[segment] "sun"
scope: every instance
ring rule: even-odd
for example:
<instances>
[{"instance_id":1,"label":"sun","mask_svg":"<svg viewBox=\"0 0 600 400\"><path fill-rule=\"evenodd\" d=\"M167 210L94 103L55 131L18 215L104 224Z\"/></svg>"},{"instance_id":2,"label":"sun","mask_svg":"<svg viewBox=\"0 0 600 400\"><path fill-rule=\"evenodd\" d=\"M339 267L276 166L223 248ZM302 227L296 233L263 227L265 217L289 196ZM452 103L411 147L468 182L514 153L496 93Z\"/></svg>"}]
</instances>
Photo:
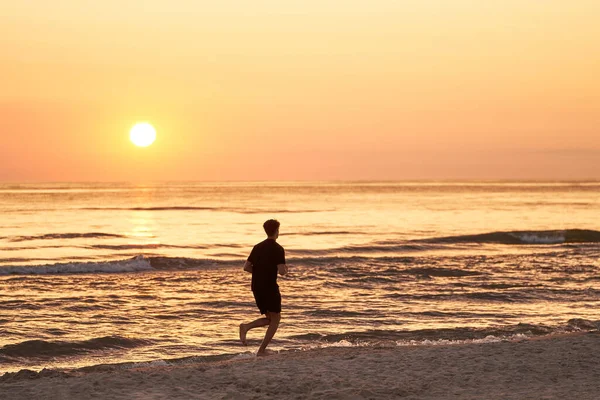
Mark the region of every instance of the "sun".
<instances>
[{"instance_id":1,"label":"sun","mask_svg":"<svg viewBox=\"0 0 600 400\"><path fill-rule=\"evenodd\" d=\"M147 147L151 145L155 141L156 137L156 132L153 126L146 122L136 123L131 129L130 132L130 139L136 146L143 147Z\"/></svg>"}]
</instances>

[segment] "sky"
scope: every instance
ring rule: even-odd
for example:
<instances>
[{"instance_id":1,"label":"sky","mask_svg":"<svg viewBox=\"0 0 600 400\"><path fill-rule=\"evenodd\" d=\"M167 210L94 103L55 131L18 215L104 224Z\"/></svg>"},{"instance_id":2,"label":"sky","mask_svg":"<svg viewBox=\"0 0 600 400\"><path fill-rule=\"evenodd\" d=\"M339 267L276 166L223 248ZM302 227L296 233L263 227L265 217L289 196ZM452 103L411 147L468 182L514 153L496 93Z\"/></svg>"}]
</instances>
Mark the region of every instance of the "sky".
<instances>
[{"instance_id":1,"label":"sky","mask_svg":"<svg viewBox=\"0 0 600 400\"><path fill-rule=\"evenodd\" d=\"M313 1L93 0L19 1L0 2L0 181L321 180L481 179L600 179L600 2L596 0L514 0L492 1L471 0ZM157 140L151 147L138 148L129 141L128 132L137 121L147 121L157 129Z\"/></svg>"}]
</instances>

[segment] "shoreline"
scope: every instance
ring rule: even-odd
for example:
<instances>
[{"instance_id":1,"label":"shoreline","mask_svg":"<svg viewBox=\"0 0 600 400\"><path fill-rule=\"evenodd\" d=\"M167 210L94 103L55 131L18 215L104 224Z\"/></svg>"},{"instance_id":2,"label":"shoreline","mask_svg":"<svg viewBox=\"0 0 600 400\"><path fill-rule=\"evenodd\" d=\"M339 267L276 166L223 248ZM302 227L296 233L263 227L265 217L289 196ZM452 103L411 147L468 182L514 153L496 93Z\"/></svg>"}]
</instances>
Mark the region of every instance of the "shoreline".
<instances>
[{"instance_id":1,"label":"shoreline","mask_svg":"<svg viewBox=\"0 0 600 400\"><path fill-rule=\"evenodd\" d=\"M14 400L38 398L51 399L79 399L83 398L124 399L319 398L567 398L589 399L597 398L600 388L600 331L558 334L511 341L386 347L333 347L302 351L286 351L258 358L251 355L223 360L197 361L192 357L170 364L164 360L126 367L121 364L87 367L69 371L47 370L5 374L0 380L0 397Z\"/></svg>"},{"instance_id":2,"label":"shoreline","mask_svg":"<svg viewBox=\"0 0 600 400\"><path fill-rule=\"evenodd\" d=\"M198 363L209 364L224 362L236 362L256 358L256 350L261 343L261 339L249 339L249 345L238 348L246 350L242 352L184 356L180 357L108 362L72 367L66 366L59 367L47 366L30 367L24 366L18 369L0 370L0 382L22 379L15 374L19 374L26 379L46 376L59 374L69 377L84 373L114 371L152 367L163 367L183 365ZM552 332L544 334L528 335L517 333L506 336L497 336L493 335L471 338L424 338L420 340L388 340L373 344L366 343L360 344L343 341L312 347L284 349L274 350L268 348L269 356L285 357L296 353L315 353L322 350L335 349L369 348L374 349L390 349L398 347L432 347L461 346L473 344L485 344L503 342L517 342L531 340L544 340L552 338L575 336L600 331L600 325L592 327L588 325L587 330Z\"/></svg>"}]
</instances>

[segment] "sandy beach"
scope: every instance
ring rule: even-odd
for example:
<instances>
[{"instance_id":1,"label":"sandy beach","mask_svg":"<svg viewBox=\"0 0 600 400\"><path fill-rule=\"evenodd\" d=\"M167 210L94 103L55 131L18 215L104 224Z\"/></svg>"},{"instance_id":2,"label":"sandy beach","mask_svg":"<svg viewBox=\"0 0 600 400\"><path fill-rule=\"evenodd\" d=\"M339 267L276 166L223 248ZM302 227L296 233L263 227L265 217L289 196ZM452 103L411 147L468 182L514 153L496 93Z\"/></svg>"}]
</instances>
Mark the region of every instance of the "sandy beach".
<instances>
[{"instance_id":1,"label":"sandy beach","mask_svg":"<svg viewBox=\"0 0 600 400\"><path fill-rule=\"evenodd\" d=\"M261 358L244 358L222 361L150 366L128 369L109 367L90 372L84 371L5 374L0 381L0 398L16 400L23 399L278 399L286 398L345 399L399 398L430 399L460 398L465 399L596 399L600 394L600 334L594 332L506 342L433 346L422 346L330 348L299 352L284 352Z\"/></svg>"}]
</instances>

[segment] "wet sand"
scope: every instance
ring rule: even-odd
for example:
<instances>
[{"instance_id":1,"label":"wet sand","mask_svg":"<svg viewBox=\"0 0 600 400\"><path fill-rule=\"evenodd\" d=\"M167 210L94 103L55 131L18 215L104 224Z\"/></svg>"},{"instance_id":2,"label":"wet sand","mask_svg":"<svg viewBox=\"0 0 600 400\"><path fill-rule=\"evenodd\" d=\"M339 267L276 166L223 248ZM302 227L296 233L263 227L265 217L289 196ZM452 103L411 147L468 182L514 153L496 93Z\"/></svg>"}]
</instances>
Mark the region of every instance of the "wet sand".
<instances>
[{"instance_id":1,"label":"wet sand","mask_svg":"<svg viewBox=\"0 0 600 400\"><path fill-rule=\"evenodd\" d=\"M7 374L0 378L0 399L20 400L45 399L248 399L363 399L390 398L431 399L600 399L600 333L594 332L506 342L436 346L364 347L330 348L299 352L284 352L260 358L250 357L218 362L191 362L168 366L160 365L125 369L116 367L84 371Z\"/></svg>"}]
</instances>

